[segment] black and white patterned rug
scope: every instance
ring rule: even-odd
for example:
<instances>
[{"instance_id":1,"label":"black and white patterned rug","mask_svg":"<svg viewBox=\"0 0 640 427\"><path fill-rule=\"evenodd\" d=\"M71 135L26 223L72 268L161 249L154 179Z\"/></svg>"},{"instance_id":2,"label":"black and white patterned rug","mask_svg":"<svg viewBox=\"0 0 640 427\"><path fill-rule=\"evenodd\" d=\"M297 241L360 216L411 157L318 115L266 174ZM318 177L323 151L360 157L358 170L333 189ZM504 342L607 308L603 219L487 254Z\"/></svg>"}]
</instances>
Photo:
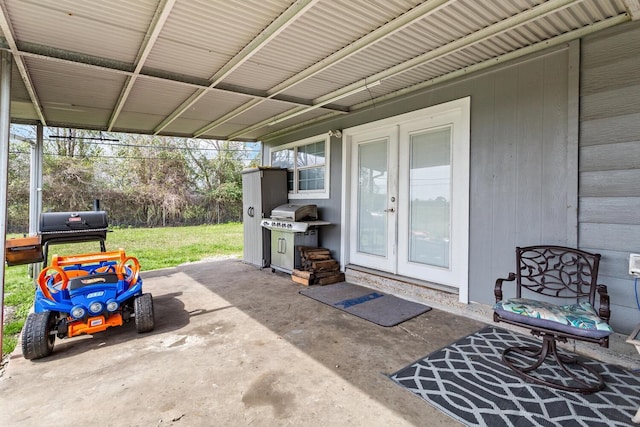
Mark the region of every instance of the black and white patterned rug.
<instances>
[{"instance_id":1,"label":"black and white patterned rug","mask_svg":"<svg viewBox=\"0 0 640 427\"><path fill-rule=\"evenodd\" d=\"M538 343L538 340L499 328L488 326L481 330L439 350L390 376L390 378L458 421L471 426L621 426L634 425L631 420L640 405L640 377L615 366L589 360L584 362L595 368L604 377L606 384L605 389L596 393L585 395L567 392L525 382L502 363L501 358L502 350L508 346Z\"/></svg>"}]
</instances>

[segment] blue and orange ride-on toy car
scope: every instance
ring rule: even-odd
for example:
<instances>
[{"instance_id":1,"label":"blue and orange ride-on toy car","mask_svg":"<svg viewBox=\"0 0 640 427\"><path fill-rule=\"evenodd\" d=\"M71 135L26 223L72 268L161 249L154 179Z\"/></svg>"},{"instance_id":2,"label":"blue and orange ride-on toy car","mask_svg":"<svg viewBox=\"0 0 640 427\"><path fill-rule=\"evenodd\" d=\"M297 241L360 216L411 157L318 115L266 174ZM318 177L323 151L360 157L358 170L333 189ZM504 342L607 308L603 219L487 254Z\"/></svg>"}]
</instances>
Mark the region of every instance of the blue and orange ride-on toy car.
<instances>
[{"instance_id":1,"label":"blue and orange ride-on toy car","mask_svg":"<svg viewBox=\"0 0 640 427\"><path fill-rule=\"evenodd\" d=\"M27 317L22 334L22 352L25 359L38 359L49 355L53 350L55 339L100 332L110 327L119 326L133 318L138 332L143 333L154 329L154 314L152 294L142 292L142 280L139 275L140 265L137 259L126 255L124 250L65 256L53 256L51 264L43 269L38 277L35 297L34 312Z\"/></svg>"}]
</instances>

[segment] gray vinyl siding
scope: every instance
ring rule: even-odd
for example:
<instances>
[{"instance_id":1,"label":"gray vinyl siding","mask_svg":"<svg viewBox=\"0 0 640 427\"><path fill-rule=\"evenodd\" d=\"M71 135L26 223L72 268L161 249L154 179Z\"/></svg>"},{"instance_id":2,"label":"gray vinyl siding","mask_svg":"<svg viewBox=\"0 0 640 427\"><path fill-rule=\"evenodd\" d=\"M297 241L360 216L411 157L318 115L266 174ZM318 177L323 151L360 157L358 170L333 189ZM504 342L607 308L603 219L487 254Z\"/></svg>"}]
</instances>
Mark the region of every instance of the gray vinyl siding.
<instances>
[{"instance_id":1,"label":"gray vinyl siding","mask_svg":"<svg viewBox=\"0 0 640 427\"><path fill-rule=\"evenodd\" d=\"M504 277L515 268L514 247L536 244L553 244L574 246L576 237L576 195L569 192L576 177L575 162L568 154L568 119L569 115L568 86L569 50L566 49L513 67L505 68L483 77L487 80L476 82L483 88L477 92L480 98L472 109L469 282L471 300L484 303L493 303L493 285L497 277Z\"/></svg>"},{"instance_id":2,"label":"gray vinyl siding","mask_svg":"<svg viewBox=\"0 0 640 427\"><path fill-rule=\"evenodd\" d=\"M469 290L470 300L487 304L494 303L493 289L496 278L505 276L515 268L515 249L516 245L551 244L575 246L577 242L577 141L573 154L569 148L569 71L570 51L578 45L567 46L411 95L401 99L378 105L372 109L311 126L283 137L265 142L265 147L276 146L327 132L331 129L343 129L435 105L467 96L471 97L470 194ZM321 230L321 244L329 246L335 256L339 256L342 165L336 155L342 152L340 142L333 138L331 150L331 192L329 200L308 200L319 205L324 218L337 225ZM577 110L575 131L577 135Z\"/></svg>"},{"instance_id":3,"label":"gray vinyl siding","mask_svg":"<svg viewBox=\"0 0 640 427\"><path fill-rule=\"evenodd\" d=\"M629 253L640 253L640 22L621 25L613 29L584 38L581 47L581 102L579 160L579 246L583 249L602 253L600 282L608 286L612 307L612 325L618 332L629 333L640 319L635 300L633 277L628 275Z\"/></svg>"}]
</instances>

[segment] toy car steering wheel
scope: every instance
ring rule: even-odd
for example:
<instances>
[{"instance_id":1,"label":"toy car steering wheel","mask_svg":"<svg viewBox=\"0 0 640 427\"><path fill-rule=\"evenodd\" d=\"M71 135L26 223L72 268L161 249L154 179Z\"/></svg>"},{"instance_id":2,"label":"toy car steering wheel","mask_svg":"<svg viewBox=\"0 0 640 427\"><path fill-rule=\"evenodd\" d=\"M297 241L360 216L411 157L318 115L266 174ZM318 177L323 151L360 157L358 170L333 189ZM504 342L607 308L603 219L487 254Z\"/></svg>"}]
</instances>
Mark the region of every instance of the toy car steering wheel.
<instances>
[{"instance_id":1,"label":"toy car steering wheel","mask_svg":"<svg viewBox=\"0 0 640 427\"><path fill-rule=\"evenodd\" d=\"M127 257L116 265L116 273L118 276L119 280L125 280L130 285L135 284L138 280L140 269L140 265L136 257ZM127 265L128 261L132 263L132 265Z\"/></svg>"},{"instance_id":2,"label":"toy car steering wheel","mask_svg":"<svg viewBox=\"0 0 640 427\"><path fill-rule=\"evenodd\" d=\"M47 299L54 300L51 294L50 288L56 291L61 291L67 288L69 280L67 275L63 269L57 266L46 266L40 273L38 277L38 284L40 289ZM59 276L59 280L54 280L56 276L53 274L49 275L46 273L50 270L54 270L52 271Z\"/></svg>"},{"instance_id":3,"label":"toy car steering wheel","mask_svg":"<svg viewBox=\"0 0 640 427\"><path fill-rule=\"evenodd\" d=\"M90 270L88 274L90 275L98 273L112 273L116 272L116 267L117 266L112 263L107 262L103 261L100 265Z\"/></svg>"}]
</instances>

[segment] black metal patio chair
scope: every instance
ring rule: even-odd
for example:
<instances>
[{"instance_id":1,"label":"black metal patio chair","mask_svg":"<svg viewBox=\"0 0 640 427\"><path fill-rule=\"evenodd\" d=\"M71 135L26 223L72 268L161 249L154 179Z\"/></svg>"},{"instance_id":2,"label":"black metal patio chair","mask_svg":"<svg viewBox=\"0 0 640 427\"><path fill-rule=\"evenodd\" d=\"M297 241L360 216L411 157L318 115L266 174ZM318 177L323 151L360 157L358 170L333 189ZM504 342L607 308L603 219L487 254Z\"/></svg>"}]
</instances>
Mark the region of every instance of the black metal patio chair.
<instances>
[{"instance_id":1,"label":"black metal patio chair","mask_svg":"<svg viewBox=\"0 0 640 427\"><path fill-rule=\"evenodd\" d=\"M532 335L543 338L540 346L512 346L503 351L502 361L523 379L558 389L586 394L602 390L605 385L603 378L596 370L574 357L558 354L557 341L565 342L569 339L596 343L603 347L608 347L610 334L614 332L608 324L610 316L609 299L606 286L597 283L600 255L561 246L530 246L516 248L516 273L509 273L508 278L497 279L494 290L496 301L494 308L494 321L507 323L529 329ZM503 299L503 283L515 280L514 298ZM543 365L547 359L556 369L545 369ZM555 373L559 378L549 378L549 372ZM596 310L596 292L599 296L598 309Z\"/></svg>"}]
</instances>

